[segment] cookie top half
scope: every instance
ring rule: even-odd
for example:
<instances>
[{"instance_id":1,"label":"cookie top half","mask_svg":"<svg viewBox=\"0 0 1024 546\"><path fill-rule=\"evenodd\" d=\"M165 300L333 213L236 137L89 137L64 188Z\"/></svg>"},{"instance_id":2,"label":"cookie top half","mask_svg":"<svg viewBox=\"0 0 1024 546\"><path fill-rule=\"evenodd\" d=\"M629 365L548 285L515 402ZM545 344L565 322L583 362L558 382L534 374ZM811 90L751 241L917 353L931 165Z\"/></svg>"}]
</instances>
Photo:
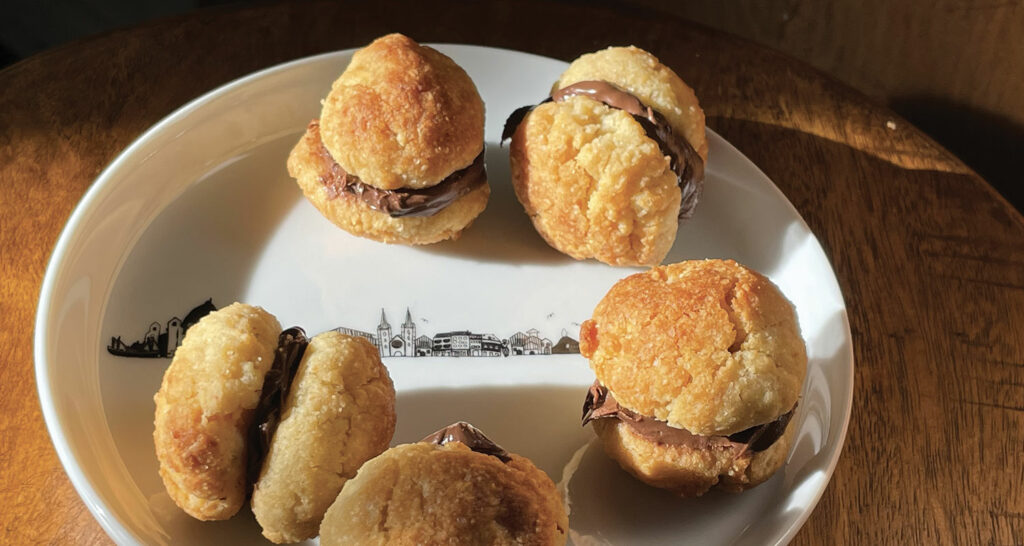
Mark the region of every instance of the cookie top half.
<instances>
[{"instance_id":1,"label":"cookie top half","mask_svg":"<svg viewBox=\"0 0 1024 546\"><path fill-rule=\"evenodd\" d=\"M564 102L545 103L534 109L513 136L510 151L513 184L516 194L538 231L551 246L577 259L594 258L613 265L652 265L660 263L671 247L676 235L681 196L676 175L670 169L665 155L630 114L584 97L575 97Z\"/></svg>"},{"instance_id":2,"label":"cookie top half","mask_svg":"<svg viewBox=\"0 0 1024 546\"><path fill-rule=\"evenodd\" d=\"M327 546L338 544L525 544L548 545L565 544L568 522L561 498L550 479L527 459L514 454L508 454L505 461L497 456L476 452L459 441L441 445L422 443L400 445L367 462L344 488L325 516L321 529L321 543Z\"/></svg>"},{"instance_id":3,"label":"cookie top half","mask_svg":"<svg viewBox=\"0 0 1024 546\"><path fill-rule=\"evenodd\" d=\"M355 54L346 70L334 83L323 104L320 121L322 139L326 148L345 171L358 177L365 183L381 189L420 188L433 186L450 174L471 164L483 150L484 105L470 76L450 58L401 34L390 34L376 40Z\"/></svg>"},{"instance_id":4,"label":"cookie top half","mask_svg":"<svg viewBox=\"0 0 1024 546\"><path fill-rule=\"evenodd\" d=\"M656 418L699 435L727 435L771 421L792 409L800 394L808 360L793 306L775 285L764 276L733 261L705 260L676 263L627 277L616 283L598 304L591 319L581 325L580 348L601 383L611 390L619 403L636 412Z\"/></svg>"},{"instance_id":5,"label":"cookie top half","mask_svg":"<svg viewBox=\"0 0 1024 546\"><path fill-rule=\"evenodd\" d=\"M651 53L633 46L623 47L612 47L592 53L585 54L573 61L552 88L552 93L569 85L583 81L598 80L614 84L635 96L644 104L658 111L668 119L674 130L683 135L706 163L708 148L705 127L705 115L693 90L670 68L663 64Z\"/></svg>"}]
</instances>

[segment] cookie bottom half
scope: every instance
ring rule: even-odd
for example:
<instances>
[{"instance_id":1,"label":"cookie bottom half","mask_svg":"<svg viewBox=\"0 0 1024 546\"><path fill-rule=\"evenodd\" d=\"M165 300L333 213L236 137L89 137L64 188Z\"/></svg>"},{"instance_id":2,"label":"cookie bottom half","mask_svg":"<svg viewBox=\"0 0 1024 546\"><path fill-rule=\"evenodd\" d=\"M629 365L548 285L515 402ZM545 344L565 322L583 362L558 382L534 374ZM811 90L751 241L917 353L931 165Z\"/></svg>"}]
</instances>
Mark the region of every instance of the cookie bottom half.
<instances>
[{"instance_id":1,"label":"cookie bottom half","mask_svg":"<svg viewBox=\"0 0 1024 546\"><path fill-rule=\"evenodd\" d=\"M631 430L628 424L611 420L593 421L594 429L600 439L605 452L625 470L639 480L649 485L668 490L682 497L699 497L713 488L736 492L751 488L769 479L785 462L796 427L791 423L782 437L764 451L740 453L737 449L721 448L695 449L685 446L660 444L643 437Z\"/></svg>"},{"instance_id":2,"label":"cookie bottom half","mask_svg":"<svg viewBox=\"0 0 1024 546\"><path fill-rule=\"evenodd\" d=\"M386 213L375 210L353 194L342 192L333 196L322 180L321 161L318 156L319 140L308 130L289 155L287 166L290 174L296 179L306 198L329 220L342 229L354 235L386 243L413 245L431 244L445 240L458 238L461 234L485 208L490 194L490 188L486 182L456 200L432 216L411 216L393 217Z\"/></svg>"}]
</instances>

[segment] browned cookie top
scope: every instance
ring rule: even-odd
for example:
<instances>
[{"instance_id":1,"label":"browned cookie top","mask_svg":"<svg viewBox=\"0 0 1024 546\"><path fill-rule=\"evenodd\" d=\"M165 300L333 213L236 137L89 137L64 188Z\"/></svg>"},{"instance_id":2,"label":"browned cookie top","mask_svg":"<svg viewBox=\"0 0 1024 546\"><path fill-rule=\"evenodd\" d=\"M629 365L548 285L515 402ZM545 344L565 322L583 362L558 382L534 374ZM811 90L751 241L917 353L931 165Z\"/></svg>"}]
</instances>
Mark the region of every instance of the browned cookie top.
<instances>
[{"instance_id":1,"label":"browned cookie top","mask_svg":"<svg viewBox=\"0 0 1024 546\"><path fill-rule=\"evenodd\" d=\"M381 189L423 188L435 185L452 173L470 165L483 149L484 106L475 86L464 70L448 57L401 34L391 34L380 38L355 54L346 70L334 83L324 102L320 120L324 145L345 171L356 176L365 183Z\"/></svg>"},{"instance_id":2,"label":"browned cookie top","mask_svg":"<svg viewBox=\"0 0 1024 546\"><path fill-rule=\"evenodd\" d=\"M793 408L800 394L808 361L792 305L769 279L733 261L707 260L677 263L627 277L614 285L594 310L593 317L581 326L580 352L589 359L599 381L609 389L621 404L640 414L650 416L700 435L728 435L774 420Z\"/></svg>"}]
</instances>

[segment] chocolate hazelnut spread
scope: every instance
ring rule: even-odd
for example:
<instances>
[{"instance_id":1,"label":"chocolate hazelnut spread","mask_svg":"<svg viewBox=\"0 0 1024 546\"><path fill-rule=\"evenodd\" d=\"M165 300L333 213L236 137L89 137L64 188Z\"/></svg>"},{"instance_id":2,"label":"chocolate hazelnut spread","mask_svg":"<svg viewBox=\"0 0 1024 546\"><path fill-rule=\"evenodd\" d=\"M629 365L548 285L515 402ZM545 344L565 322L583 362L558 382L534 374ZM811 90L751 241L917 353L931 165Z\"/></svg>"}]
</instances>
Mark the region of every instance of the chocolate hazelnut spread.
<instances>
[{"instance_id":1,"label":"chocolate hazelnut spread","mask_svg":"<svg viewBox=\"0 0 1024 546\"><path fill-rule=\"evenodd\" d=\"M298 327L293 327L283 331L279 336L279 340L272 365L265 377L260 397L248 435L248 457L247 478L250 485L258 479L263 460L268 452L275 431L280 421L281 409L284 405L295 374L309 342L303 329Z\"/></svg>"},{"instance_id":2,"label":"chocolate hazelnut spread","mask_svg":"<svg viewBox=\"0 0 1024 546\"><path fill-rule=\"evenodd\" d=\"M467 194L486 181L486 172L484 162L484 150L482 150L469 166L454 172L435 185L427 188L386 190L375 187L364 182L354 175L346 172L336 161L324 145L320 137L318 120L313 120L308 127L309 134L315 139L317 145L316 152L320 160L319 177L320 181L326 188L328 199L334 199L346 192L360 199L373 209L386 213L393 217L414 216L432 216L459 198Z\"/></svg>"},{"instance_id":3,"label":"chocolate hazelnut spread","mask_svg":"<svg viewBox=\"0 0 1024 546\"><path fill-rule=\"evenodd\" d=\"M726 436L703 436L694 434L684 429L672 427L666 422L642 415L620 405L607 388L596 382L589 389L583 408L583 425L598 419L617 419L627 425L640 436L658 443L683 446L695 449L734 449L741 455L748 452L759 452L767 449L782 436L795 411L795 407L772 422L754 426L739 432Z\"/></svg>"},{"instance_id":4,"label":"chocolate hazelnut spread","mask_svg":"<svg viewBox=\"0 0 1024 546\"><path fill-rule=\"evenodd\" d=\"M670 158L670 168L677 176L677 182L682 193L679 215L680 220L691 217L701 194L704 176L704 161L684 136L676 134L667 119L663 115L644 104L632 94L610 83L603 81L581 81L559 89L541 103L554 101L561 102L578 95L587 96L610 107L622 110L632 115L644 129L648 137L657 143L662 153ZM525 117L536 106L525 106L516 110L507 118L502 135L502 141L510 138Z\"/></svg>"},{"instance_id":5,"label":"chocolate hazelnut spread","mask_svg":"<svg viewBox=\"0 0 1024 546\"><path fill-rule=\"evenodd\" d=\"M475 452L493 456L504 462L509 462L511 458L508 452L493 442L480 431L468 423L460 421L446 427L424 438L421 442L438 445L444 445L453 441L462 443Z\"/></svg>"}]
</instances>

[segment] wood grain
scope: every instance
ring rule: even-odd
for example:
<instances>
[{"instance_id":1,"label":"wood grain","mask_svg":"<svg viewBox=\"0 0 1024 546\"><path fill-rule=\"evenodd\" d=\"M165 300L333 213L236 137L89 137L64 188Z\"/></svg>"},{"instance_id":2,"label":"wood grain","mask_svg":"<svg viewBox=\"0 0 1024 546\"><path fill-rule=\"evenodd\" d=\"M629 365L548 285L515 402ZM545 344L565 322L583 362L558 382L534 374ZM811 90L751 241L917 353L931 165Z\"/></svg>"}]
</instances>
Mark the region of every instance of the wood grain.
<instances>
[{"instance_id":1,"label":"wood grain","mask_svg":"<svg viewBox=\"0 0 1024 546\"><path fill-rule=\"evenodd\" d=\"M0 271L0 375L0 543L109 543L74 492L58 462L40 415L33 376L30 332L45 263L70 211L101 169L146 128L183 103L231 79L280 62L317 53L361 45L386 32L403 31L419 40L471 43L523 50L565 59L615 43L633 43L656 53L696 88L711 126L746 154L786 193L821 241L837 273L849 309L856 361L854 412L844 451L829 487L794 543L944 543L1011 544L1024 535L1024 468L1018 455L1024 430L1024 220L978 176L904 120L813 69L772 51L668 17L567 4L402 2L348 7L331 3L294 3L246 9L215 9L101 36L38 55L0 72Z\"/></svg>"},{"instance_id":2,"label":"wood grain","mask_svg":"<svg viewBox=\"0 0 1024 546\"><path fill-rule=\"evenodd\" d=\"M1018 1L954 0L892 2L884 0L839 0L828 2L801 0L770 0L727 6L712 2L671 2L663 0L631 0L622 4L637 4L706 24L782 51L807 62L879 100L927 95L1001 115L1024 127L1024 54L1024 4Z\"/></svg>"},{"instance_id":3,"label":"wood grain","mask_svg":"<svg viewBox=\"0 0 1024 546\"><path fill-rule=\"evenodd\" d=\"M988 179L1020 211L1024 211L1024 186L1019 183L1024 160L1017 151L1024 145L1024 12L1024 2L980 0L913 0L897 2L882 0L835 0L827 2L800 0L765 0L754 2L680 2L669 0L604 0L607 5L675 15L720 29L792 55L833 76L885 104L921 128Z\"/></svg>"}]
</instances>

